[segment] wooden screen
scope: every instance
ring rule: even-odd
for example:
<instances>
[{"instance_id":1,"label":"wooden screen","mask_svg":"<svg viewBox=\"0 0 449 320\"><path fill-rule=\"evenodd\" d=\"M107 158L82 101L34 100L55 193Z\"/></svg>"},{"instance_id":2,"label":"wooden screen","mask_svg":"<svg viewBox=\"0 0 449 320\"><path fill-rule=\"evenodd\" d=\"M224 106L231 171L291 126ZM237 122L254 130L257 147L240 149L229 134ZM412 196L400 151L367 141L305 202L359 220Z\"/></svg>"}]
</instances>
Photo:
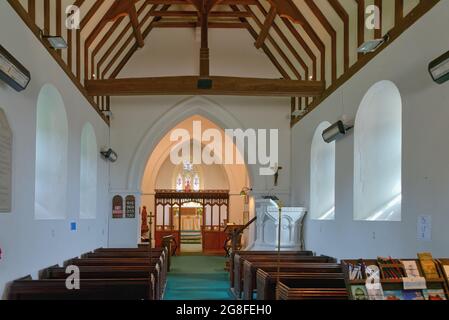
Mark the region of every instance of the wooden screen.
<instances>
[{"instance_id":1,"label":"wooden screen","mask_svg":"<svg viewBox=\"0 0 449 320\"><path fill-rule=\"evenodd\" d=\"M173 235L177 242L179 251L181 248L181 218L183 206L188 203L197 203L202 209L202 223L201 227L203 251L222 251L226 237L224 230L228 221L229 203L229 191L216 190L212 191L186 192L180 192L173 190L157 190L155 198L156 226L155 234L156 246L162 245L162 237L169 235Z\"/></svg>"}]
</instances>

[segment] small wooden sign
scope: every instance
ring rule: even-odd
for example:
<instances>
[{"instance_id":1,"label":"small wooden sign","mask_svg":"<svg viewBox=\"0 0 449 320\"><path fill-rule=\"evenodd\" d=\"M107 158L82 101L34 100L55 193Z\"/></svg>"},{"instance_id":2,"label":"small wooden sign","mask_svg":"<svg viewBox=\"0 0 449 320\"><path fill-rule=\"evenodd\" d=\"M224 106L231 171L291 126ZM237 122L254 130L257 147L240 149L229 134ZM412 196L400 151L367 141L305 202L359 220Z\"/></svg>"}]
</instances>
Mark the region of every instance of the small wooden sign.
<instances>
[{"instance_id":1,"label":"small wooden sign","mask_svg":"<svg viewBox=\"0 0 449 320\"><path fill-rule=\"evenodd\" d=\"M136 204L135 197L131 195L130 195L126 197L125 202L125 217L130 219L134 219L136 215L136 207L135 202Z\"/></svg>"},{"instance_id":2,"label":"small wooden sign","mask_svg":"<svg viewBox=\"0 0 449 320\"><path fill-rule=\"evenodd\" d=\"M122 219L123 217L124 210L123 209L123 198L119 195L115 195L112 201L112 215L113 219Z\"/></svg>"}]
</instances>

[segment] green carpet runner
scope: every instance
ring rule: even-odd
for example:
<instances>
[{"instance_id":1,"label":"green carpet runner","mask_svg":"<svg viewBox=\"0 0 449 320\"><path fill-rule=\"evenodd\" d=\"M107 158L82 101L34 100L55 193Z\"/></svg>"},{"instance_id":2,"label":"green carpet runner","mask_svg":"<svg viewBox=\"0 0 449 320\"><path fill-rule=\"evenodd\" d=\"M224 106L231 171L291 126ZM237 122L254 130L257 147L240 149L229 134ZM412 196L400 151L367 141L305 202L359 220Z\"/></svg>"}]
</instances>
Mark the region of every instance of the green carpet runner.
<instances>
[{"instance_id":1,"label":"green carpet runner","mask_svg":"<svg viewBox=\"0 0 449 320\"><path fill-rule=\"evenodd\" d=\"M165 300L230 300L231 298L229 291L229 274L224 270L225 262L225 258L212 256L181 256L177 257L173 257L172 262L171 271L168 275L167 286L164 297Z\"/></svg>"}]
</instances>

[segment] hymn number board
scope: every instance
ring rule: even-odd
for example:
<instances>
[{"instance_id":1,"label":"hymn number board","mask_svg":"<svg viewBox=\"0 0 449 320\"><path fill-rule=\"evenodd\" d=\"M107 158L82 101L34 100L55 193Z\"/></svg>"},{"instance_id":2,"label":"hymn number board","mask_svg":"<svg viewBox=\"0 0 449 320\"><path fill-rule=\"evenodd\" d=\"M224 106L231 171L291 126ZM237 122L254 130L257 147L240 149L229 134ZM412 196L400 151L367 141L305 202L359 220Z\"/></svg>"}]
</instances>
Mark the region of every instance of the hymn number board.
<instances>
[{"instance_id":1,"label":"hymn number board","mask_svg":"<svg viewBox=\"0 0 449 320\"><path fill-rule=\"evenodd\" d=\"M12 192L12 148L12 133L10 128L4 111L0 107L0 213L11 212Z\"/></svg>"},{"instance_id":2,"label":"hymn number board","mask_svg":"<svg viewBox=\"0 0 449 320\"><path fill-rule=\"evenodd\" d=\"M125 202L125 217L130 219L134 219L136 215L136 208L135 201L135 197L131 195L130 195L126 197Z\"/></svg>"}]
</instances>

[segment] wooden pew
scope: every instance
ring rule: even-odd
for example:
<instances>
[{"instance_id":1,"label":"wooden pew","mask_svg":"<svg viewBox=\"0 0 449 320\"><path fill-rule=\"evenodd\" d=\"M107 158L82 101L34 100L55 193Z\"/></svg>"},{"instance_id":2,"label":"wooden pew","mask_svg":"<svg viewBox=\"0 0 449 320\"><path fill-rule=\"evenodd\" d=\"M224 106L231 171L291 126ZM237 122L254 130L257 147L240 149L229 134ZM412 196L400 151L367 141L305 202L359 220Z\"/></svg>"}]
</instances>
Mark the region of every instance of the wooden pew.
<instances>
[{"instance_id":1,"label":"wooden pew","mask_svg":"<svg viewBox=\"0 0 449 320\"><path fill-rule=\"evenodd\" d=\"M160 290L161 286L160 279L158 279L155 266L83 266L79 268L81 280L80 278L81 287L86 279L149 279L151 282L152 295L150 300L159 300L161 296ZM63 279L67 279L68 275L65 268L57 267L51 267L42 271L40 275L40 280Z\"/></svg>"},{"instance_id":2,"label":"wooden pew","mask_svg":"<svg viewBox=\"0 0 449 320\"><path fill-rule=\"evenodd\" d=\"M320 278L304 279L300 278L288 279L282 279L277 287L278 295L278 300L349 300L349 295L346 288L344 277L337 279L324 279Z\"/></svg>"},{"instance_id":3,"label":"wooden pew","mask_svg":"<svg viewBox=\"0 0 449 320\"><path fill-rule=\"evenodd\" d=\"M166 278L166 268L161 264L161 260L155 257L151 258L122 258L119 257L115 258L77 258L69 260L64 263L64 268L70 265L74 265L79 267L84 266L121 266L125 267L130 266L154 266L156 270L155 276L158 280L157 282L158 286L157 293L158 291L158 296L162 296L165 290Z\"/></svg>"},{"instance_id":4,"label":"wooden pew","mask_svg":"<svg viewBox=\"0 0 449 320\"><path fill-rule=\"evenodd\" d=\"M124 250L126 251L117 251L109 250L107 251L95 251L95 252L82 255L82 258L87 259L110 258L159 258L160 262L161 279L161 283L164 284L166 280L166 276L168 271L168 266L166 257L166 250L160 250L155 252L141 251L133 251L135 250L130 251Z\"/></svg>"},{"instance_id":5,"label":"wooden pew","mask_svg":"<svg viewBox=\"0 0 449 320\"><path fill-rule=\"evenodd\" d=\"M140 279L87 279L83 281L79 290L68 290L66 286L66 280L32 280L28 277L13 281L8 288L7 299L10 300L150 300L153 295L151 287L151 283L148 278Z\"/></svg>"},{"instance_id":6,"label":"wooden pew","mask_svg":"<svg viewBox=\"0 0 449 320\"><path fill-rule=\"evenodd\" d=\"M278 253L275 251L237 251L232 253L231 257L230 274L230 287L234 289L235 279L235 269L236 264L239 264L241 258L248 256L264 256L275 255ZM283 256L313 256L313 251L282 251L281 254Z\"/></svg>"},{"instance_id":7,"label":"wooden pew","mask_svg":"<svg viewBox=\"0 0 449 320\"><path fill-rule=\"evenodd\" d=\"M298 273L309 273L317 275L324 273L330 273L343 275L341 264L329 263L325 257L316 257L313 262L281 262L279 266L280 271L288 271ZM246 260L243 266L243 300L253 300L253 293L257 286L257 276L256 274L258 269L274 272L278 270L277 264L270 261L259 261L255 262Z\"/></svg>"},{"instance_id":8,"label":"wooden pew","mask_svg":"<svg viewBox=\"0 0 449 320\"><path fill-rule=\"evenodd\" d=\"M276 300L276 287L278 275L277 268L274 270L266 267L257 269L256 280L257 300ZM333 279L337 278L340 279L344 274L336 270L326 270L322 273L312 272L308 272L308 270L301 270L294 267L290 268L283 265L279 273L279 280L288 279Z\"/></svg>"},{"instance_id":9,"label":"wooden pew","mask_svg":"<svg viewBox=\"0 0 449 320\"><path fill-rule=\"evenodd\" d=\"M303 259L299 259L293 263L288 261L286 262L282 261L279 265L281 270L285 265L285 269L293 269L298 271L303 270L303 272L317 273L336 272L342 273L341 265L333 263L333 259L328 257L313 257L315 258L306 257ZM253 300L253 292L256 288L256 282L257 278L256 273L259 268L265 269L271 271L278 271L277 261L257 261L245 260L243 263L243 273L242 277L243 281L243 299L248 300Z\"/></svg>"},{"instance_id":10,"label":"wooden pew","mask_svg":"<svg viewBox=\"0 0 449 320\"><path fill-rule=\"evenodd\" d=\"M142 251L149 252L150 250L147 245L146 247L128 248L99 248L93 251L94 252L125 252L138 251ZM167 249L163 248L152 248L151 251L154 252L158 252L162 253L162 252Z\"/></svg>"},{"instance_id":11,"label":"wooden pew","mask_svg":"<svg viewBox=\"0 0 449 320\"><path fill-rule=\"evenodd\" d=\"M334 258L326 257L307 256L289 255L282 255L278 257L278 255L261 255L240 257L236 254L234 265L234 286L233 290L234 294L237 298L240 298L243 287L243 262L248 260L253 262L260 261L266 261L274 265L276 264L278 259L282 262L319 262L323 263L326 262L333 262L336 260Z\"/></svg>"}]
</instances>

